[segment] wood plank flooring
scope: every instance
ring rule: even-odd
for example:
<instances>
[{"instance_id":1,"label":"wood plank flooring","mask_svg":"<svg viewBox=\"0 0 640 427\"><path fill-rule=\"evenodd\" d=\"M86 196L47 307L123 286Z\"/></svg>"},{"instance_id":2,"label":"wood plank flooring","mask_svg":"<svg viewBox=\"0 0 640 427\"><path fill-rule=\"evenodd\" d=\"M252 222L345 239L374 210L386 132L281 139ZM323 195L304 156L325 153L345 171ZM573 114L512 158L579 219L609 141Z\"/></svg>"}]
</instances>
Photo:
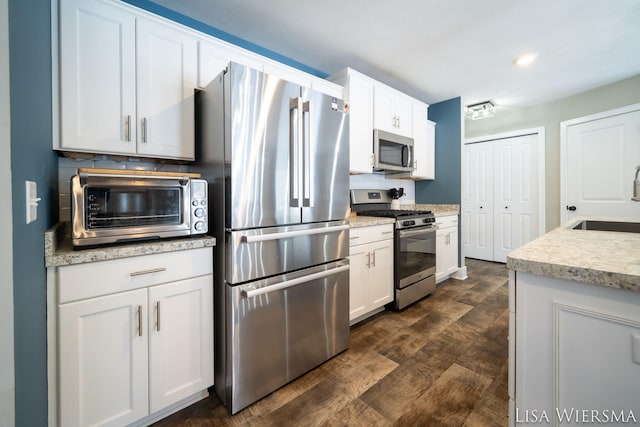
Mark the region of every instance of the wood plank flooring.
<instances>
[{"instance_id":1,"label":"wood plank flooring","mask_svg":"<svg viewBox=\"0 0 640 427\"><path fill-rule=\"evenodd\" d=\"M232 417L215 394L157 423L157 427L182 426L415 426L506 426L508 422L507 358L508 354L508 278L506 265L467 259L468 279L463 281L449 279L432 295L400 312L385 311L353 327L349 349Z\"/></svg>"}]
</instances>

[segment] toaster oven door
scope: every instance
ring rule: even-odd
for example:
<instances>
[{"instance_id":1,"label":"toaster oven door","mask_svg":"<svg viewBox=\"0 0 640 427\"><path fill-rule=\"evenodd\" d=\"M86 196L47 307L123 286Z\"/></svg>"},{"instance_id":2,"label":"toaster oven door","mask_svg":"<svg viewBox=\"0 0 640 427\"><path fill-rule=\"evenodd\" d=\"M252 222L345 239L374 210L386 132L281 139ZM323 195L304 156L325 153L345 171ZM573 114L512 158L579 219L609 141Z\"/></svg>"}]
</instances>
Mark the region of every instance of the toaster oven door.
<instances>
[{"instance_id":1,"label":"toaster oven door","mask_svg":"<svg viewBox=\"0 0 640 427\"><path fill-rule=\"evenodd\" d=\"M190 186L180 180L101 177L91 178L84 180L78 176L74 176L71 181L72 191L72 223L73 245L82 246L126 241L169 237L190 234Z\"/></svg>"}]
</instances>

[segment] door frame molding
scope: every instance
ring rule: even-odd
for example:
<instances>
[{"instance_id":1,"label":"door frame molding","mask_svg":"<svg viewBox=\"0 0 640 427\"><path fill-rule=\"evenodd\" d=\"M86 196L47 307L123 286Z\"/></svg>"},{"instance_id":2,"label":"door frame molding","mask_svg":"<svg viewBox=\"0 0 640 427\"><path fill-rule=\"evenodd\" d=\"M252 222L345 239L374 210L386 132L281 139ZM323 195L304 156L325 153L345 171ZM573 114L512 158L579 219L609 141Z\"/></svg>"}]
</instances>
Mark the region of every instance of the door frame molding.
<instances>
[{"instance_id":1,"label":"door frame molding","mask_svg":"<svg viewBox=\"0 0 640 427\"><path fill-rule=\"evenodd\" d=\"M629 105L584 116L560 122L560 224L567 222L567 180L566 163L568 159L568 135L569 127L572 126L628 113L640 110L640 103ZM565 209L561 208L565 205Z\"/></svg>"},{"instance_id":2,"label":"door frame molding","mask_svg":"<svg viewBox=\"0 0 640 427\"><path fill-rule=\"evenodd\" d=\"M529 128L510 131L463 139L463 145L479 143L530 135L538 134L538 189L538 223L539 233L538 237L542 235L546 232L546 188L545 169L546 137L545 126ZM463 186L465 181L465 169L463 166L462 171L462 180ZM461 229L466 230L469 225L461 221ZM463 210L462 206L465 200L461 200L461 213ZM462 162L466 162L465 158Z\"/></svg>"}]
</instances>

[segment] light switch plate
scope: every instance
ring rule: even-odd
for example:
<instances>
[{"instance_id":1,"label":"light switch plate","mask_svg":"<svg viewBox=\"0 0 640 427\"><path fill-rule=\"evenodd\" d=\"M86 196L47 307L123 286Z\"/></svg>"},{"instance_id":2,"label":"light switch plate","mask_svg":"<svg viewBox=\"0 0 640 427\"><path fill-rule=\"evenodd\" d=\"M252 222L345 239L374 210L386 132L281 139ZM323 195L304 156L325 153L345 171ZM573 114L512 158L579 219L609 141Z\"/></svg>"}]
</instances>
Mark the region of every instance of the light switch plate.
<instances>
[{"instance_id":1,"label":"light switch plate","mask_svg":"<svg viewBox=\"0 0 640 427\"><path fill-rule=\"evenodd\" d=\"M37 211L38 203L41 199L37 197L37 186L36 182L30 181L25 181L26 186L26 223L29 224L33 222L37 219Z\"/></svg>"}]
</instances>

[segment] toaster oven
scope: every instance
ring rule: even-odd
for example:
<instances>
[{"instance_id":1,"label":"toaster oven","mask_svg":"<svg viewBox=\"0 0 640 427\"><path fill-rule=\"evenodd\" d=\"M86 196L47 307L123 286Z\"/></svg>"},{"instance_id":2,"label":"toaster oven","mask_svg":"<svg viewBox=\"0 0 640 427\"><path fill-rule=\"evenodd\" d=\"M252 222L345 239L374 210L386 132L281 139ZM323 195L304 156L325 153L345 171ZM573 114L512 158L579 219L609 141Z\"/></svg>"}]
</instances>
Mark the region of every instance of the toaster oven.
<instances>
[{"instance_id":1,"label":"toaster oven","mask_svg":"<svg viewBox=\"0 0 640 427\"><path fill-rule=\"evenodd\" d=\"M199 178L199 174L95 169L78 169L78 174L71 178L71 213L72 245L78 247L151 239L156 239L204 234L208 231L208 186L206 181Z\"/></svg>"}]
</instances>

